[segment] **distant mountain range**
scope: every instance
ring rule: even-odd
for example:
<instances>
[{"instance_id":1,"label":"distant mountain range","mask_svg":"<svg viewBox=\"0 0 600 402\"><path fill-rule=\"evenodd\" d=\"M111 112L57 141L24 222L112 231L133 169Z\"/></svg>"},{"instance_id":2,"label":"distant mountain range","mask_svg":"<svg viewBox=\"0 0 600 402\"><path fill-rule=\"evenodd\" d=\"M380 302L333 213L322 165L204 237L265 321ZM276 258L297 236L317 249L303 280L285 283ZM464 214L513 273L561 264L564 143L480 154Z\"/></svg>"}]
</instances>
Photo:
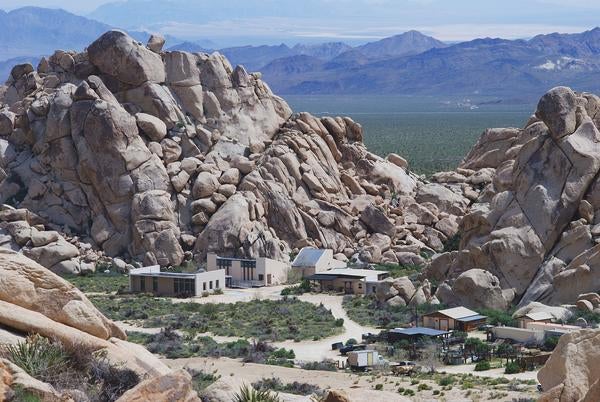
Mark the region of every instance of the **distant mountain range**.
<instances>
[{"instance_id":1,"label":"distant mountain range","mask_svg":"<svg viewBox=\"0 0 600 402\"><path fill-rule=\"evenodd\" d=\"M600 92L600 27L580 34L558 34L540 35L528 40L479 39L456 44L447 44L416 31L412 31L355 47L342 42L315 44L247 46L219 49L234 65L244 65L249 71L260 71L271 88L281 94L390 94L413 95L488 95L502 97L534 98L554 85L567 85L579 90ZM12 65L25 61L36 62L41 56L51 54L56 48L81 50L112 26L107 24L59 10L31 7L25 7L8 12L0 11L0 82L7 77ZM181 50L193 52L213 52L210 39L198 42L182 41L168 36L167 47L171 50ZM145 32L128 32L138 40L145 41L149 34Z\"/></svg>"},{"instance_id":2,"label":"distant mountain range","mask_svg":"<svg viewBox=\"0 0 600 402\"><path fill-rule=\"evenodd\" d=\"M83 17L58 9L52 9L36 7L24 7L7 12L0 10L0 76L2 80L9 74L4 74L8 60L13 59L13 65L25 59L36 60L42 56L52 54L56 49L81 51L103 33L112 28L111 26L88 18ZM129 30L128 33L137 40L146 41L149 33ZM167 37L168 42L174 43L181 42L174 38Z\"/></svg>"},{"instance_id":3,"label":"distant mountain range","mask_svg":"<svg viewBox=\"0 0 600 402\"><path fill-rule=\"evenodd\" d=\"M552 86L567 85L582 91L600 91L600 27L580 34L560 34L540 35L528 40L479 39L452 45L429 45L430 49L419 52L392 55L384 44L385 40L354 49L326 62L314 57L306 56L299 60L296 55L275 60L261 69L264 78L276 92L284 94L357 94L462 95L477 95L537 97ZM424 40L420 34L410 33L420 42ZM365 48L375 49L366 55Z\"/></svg>"}]
</instances>

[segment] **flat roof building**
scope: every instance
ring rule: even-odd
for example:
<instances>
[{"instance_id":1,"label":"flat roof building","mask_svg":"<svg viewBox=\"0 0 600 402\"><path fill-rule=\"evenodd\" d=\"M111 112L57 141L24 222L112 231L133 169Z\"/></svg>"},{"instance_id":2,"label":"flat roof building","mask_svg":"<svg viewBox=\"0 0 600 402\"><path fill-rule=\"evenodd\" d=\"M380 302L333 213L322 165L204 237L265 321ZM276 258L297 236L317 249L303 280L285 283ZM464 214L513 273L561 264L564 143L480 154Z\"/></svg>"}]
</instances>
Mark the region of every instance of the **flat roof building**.
<instances>
[{"instance_id":1,"label":"flat roof building","mask_svg":"<svg viewBox=\"0 0 600 402\"><path fill-rule=\"evenodd\" d=\"M447 337L450 333L447 331L443 331L430 328L422 327L412 327L408 328L396 328L389 331L388 335L388 339L390 342L394 342L402 340L410 340L412 341L424 338L430 338Z\"/></svg>"},{"instance_id":2,"label":"flat roof building","mask_svg":"<svg viewBox=\"0 0 600 402\"><path fill-rule=\"evenodd\" d=\"M455 307L423 315L423 326L444 331L451 330L456 330L468 332L476 329L487 322L487 317L479 314L476 312L464 307Z\"/></svg>"},{"instance_id":3,"label":"flat roof building","mask_svg":"<svg viewBox=\"0 0 600 402\"><path fill-rule=\"evenodd\" d=\"M331 270L332 269L344 268L348 265L345 262L337 260L333 257L333 250L329 249L318 249L310 247L306 247L301 250L292 263L292 269L301 273L301 278L306 278L314 274Z\"/></svg>"},{"instance_id":4,"label":"flat roof building","mask_svg":"<svg viewBox=\"0 0 600 402\"><path fill-rule=\"evenodd\" d=\"M254 259L250 259L227 257L222 257L210 252L207 256L207 271L211 272L218 271L224 271L227 281L227 287L244 288L271 286L283 284L288 281L289 267L289 263L285 263L267 258L262 257Z\"/></svg>"},{"instance_id":5,"label":"flat roof building","mask_svg":"<svg viewBox=\"0 0 600 402\"><path fill-rule=\"evenodd\" d=\"M363 269L342 268L339 268L313 274L305 278L318 284L320 291L343 292L347 294L371 294L375 292L376 283L390 276L388 271L383 271Z\"/></svg>"},{"instance_id":6,"label":"flat roof building","mask_svg":"<svg viewBox=\"0 0 600 402\"><path fill-rule=\"evenodd\" d=\"M159 265L155 266L145 267L131 270L129 274L129 285L131 293L150 293L157 296L176 297L193 297L200 296L205 292L212 293L218 289L223 289L225 286L225 277L224 272L200 272L192 273L162 272Z\"/></svg>"}]
</instances>

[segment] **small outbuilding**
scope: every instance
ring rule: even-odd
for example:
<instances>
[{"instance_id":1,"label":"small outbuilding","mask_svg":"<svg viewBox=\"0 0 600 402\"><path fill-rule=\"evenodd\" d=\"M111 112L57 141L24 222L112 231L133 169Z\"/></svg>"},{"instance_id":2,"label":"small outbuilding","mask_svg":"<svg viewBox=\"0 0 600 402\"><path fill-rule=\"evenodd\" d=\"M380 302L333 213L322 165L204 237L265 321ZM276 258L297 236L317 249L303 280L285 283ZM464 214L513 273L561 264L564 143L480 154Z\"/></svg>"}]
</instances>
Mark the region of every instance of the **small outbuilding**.
<instances>
[{"instance_id":1,"label":"small outbuilding","mask_svg":"<svg viewBox=\"0 0 600 402\"><path fill-rule=\"evenodd\" d=\"M403 340L413 341L417 341L426 338L444 338L448 337L449 333L448 331L437 330L435 329L423 327L412 327L408 328L397 328L393 329L388 332L388 342L395 342Z\"/></svg>"},{"instance_id":2,"label":"small outbuilding","mask_svg":"<svg viewBox=\"0 0 600 402\"><path fill-rule=\"evenodd\" d=\"M429 328L445 331L451 330L455 330L467 332L475 330L481 325L485 325L487 321L487 317L469 309L464 307L455 307L423 315L423 326Z\"/></svg>"},{"instance_id":3,"label":"small outbuilding","mask_svg":"<svg viewBox=\"0 0 600 402\"><path fill-rule=\"evenodd\" d=\"M530 323L553 323L554 317L550 312L544 311L537 311L539 312L534 312L526 314L518 318L518 324L519 328L528 328Z\"/></svg>"},{"instance_id":4,"label":"small outbuilding","mask_svg":"<svg viewBox=\"0 0 600 402\"><path fill-rule=\"evenodd\" d=\"M310 247L304 247L297 255L292 263L292 270L295 272L299 272L302 278L306 278L312 275L334 269L344 268L348 265L345 262L337 260L333 257L333 250L329 249L318 249Z\"/></svg>"}]
</instances>

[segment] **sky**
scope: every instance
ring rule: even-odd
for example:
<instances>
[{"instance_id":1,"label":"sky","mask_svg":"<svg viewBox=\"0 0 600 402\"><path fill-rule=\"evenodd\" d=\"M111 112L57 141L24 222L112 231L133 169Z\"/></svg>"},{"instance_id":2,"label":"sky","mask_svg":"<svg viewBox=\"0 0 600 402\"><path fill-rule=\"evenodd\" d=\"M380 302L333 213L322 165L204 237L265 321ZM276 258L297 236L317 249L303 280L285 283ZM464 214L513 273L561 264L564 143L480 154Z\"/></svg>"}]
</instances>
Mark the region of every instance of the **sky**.
<instances>
[{"instance_id":1,"label":"sky","mask_svg":"<svg viewBox=\"0 0 600 402\"><path fill-rule=\"evenodd\" d=\"M172 35L182 39L195 40L209 40L222 44L264 44L306 42L320 42L338 40L356 44L370 41L414 29L448 42L464 41L480 37L528 38L540 33L560 32L565 33L581 32L600 25L600 0L340 0L124 0L117 2L106 0L0 0L0 8L8 10L28 5L63 8L74 13L91 17L121 28L140 29Z\"/></svg>"}]
</instances>

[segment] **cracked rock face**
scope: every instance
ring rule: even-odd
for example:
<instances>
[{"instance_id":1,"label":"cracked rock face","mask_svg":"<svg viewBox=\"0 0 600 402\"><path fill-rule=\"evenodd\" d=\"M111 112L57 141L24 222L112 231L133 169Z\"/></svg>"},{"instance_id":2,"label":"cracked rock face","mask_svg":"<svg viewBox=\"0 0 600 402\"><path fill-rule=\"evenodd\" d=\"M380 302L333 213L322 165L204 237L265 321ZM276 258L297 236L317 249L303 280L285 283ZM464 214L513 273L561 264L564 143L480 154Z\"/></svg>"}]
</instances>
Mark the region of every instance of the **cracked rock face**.
<instances>
[{"instance_id":1,"label":"cracked rock face","mask_svg":"<svg viewBox=\"0 0 600 402\"><path fill-rule=\"evenodd\" d=\"M470 184L442 181L427 184L408 170L408 161L396 154L383 159L364 148L362 127L347 117L315 117L305 113L293 114L285 101L273 94L258 74L250 74L241 66L232 67L221 54L162 52L162 39L155 37L145 47L120 31L108 31L81 53L59 51L41 62L37 69L28 64L16 66L0 96L0 202L37 214L39 222L28 223L9 215L0 220L0 245L25 253L56 272L76 273L89 270L100 257L119 257L145 264L178 265L191 257L201 262L209 250L233 256L264 256L288 261L290 252L308 246L332 248L337 258L371 262L424 264L422 254L439 252L458 231L458 222L479 191Z\"/></svg>"},{"instance_id":2,"label":"cracked rock face","mask_svg":"<svg viewBox=\"0 0 600 402\"><path fill-rule=\"evenodd\" d=\"M580 293L598 291L600 276L597 272L595 237L596 212L600 207L596 197L600 167L600 135L596 121L599 98L589 94L577 94L568 88L560 87L550 90L540 101L536 114L523 129L488 130L461 164L461 169L495 169L492 179L466 214L461 225L462 233L460 251L436 257L428 270L431 275L447 279L439 296L442 302L456 300L475 306L481 302L475 295L480 290L497 283L503 295L491 304L501 309L512 303L523 305L533 300L549 304L574 303ZM473 270L485 270L490 278L466 292L460 279Z\"/></svg>"}]
</instances>

